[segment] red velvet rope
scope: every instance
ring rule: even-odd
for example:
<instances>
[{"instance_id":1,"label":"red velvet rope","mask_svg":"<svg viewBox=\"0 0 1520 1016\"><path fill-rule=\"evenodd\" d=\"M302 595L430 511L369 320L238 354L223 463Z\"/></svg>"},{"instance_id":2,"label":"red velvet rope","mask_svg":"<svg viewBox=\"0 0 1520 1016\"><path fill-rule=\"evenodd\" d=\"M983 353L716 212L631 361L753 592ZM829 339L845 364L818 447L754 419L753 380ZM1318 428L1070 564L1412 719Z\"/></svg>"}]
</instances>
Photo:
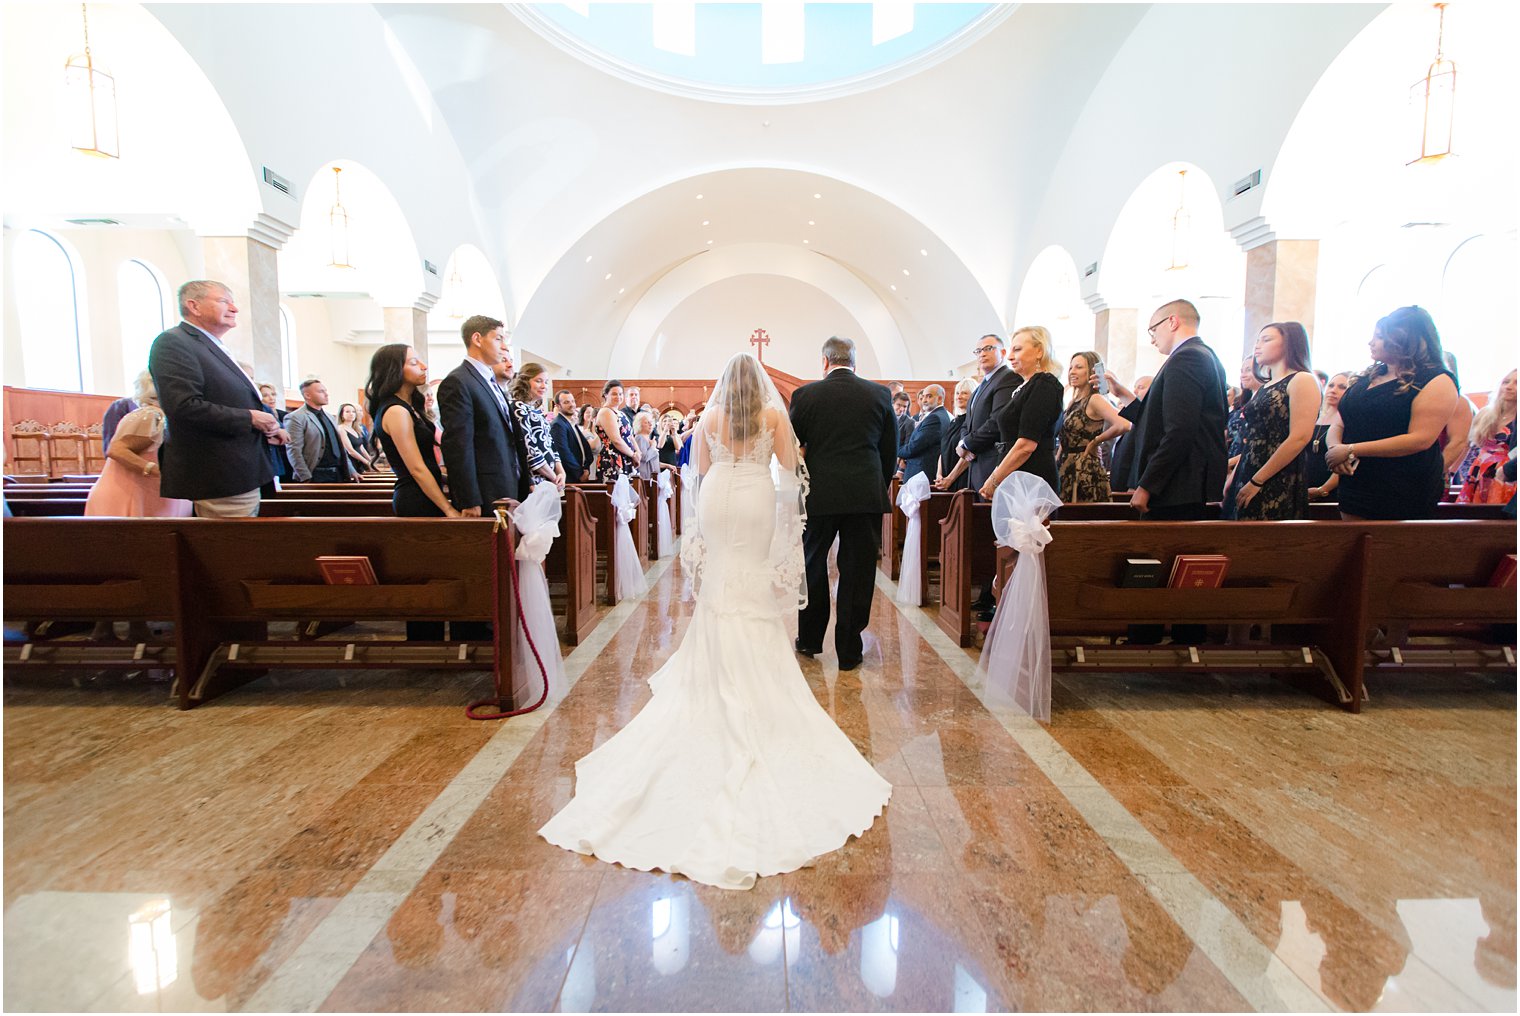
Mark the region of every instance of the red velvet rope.
<instances>
[{"instance_id":1,"label":"red velvet rope","mask_svg":"<svg viewBox=\"0 0 1520 1016\"><path fill-rule=\"evenodd\" d=\"M467 718L474 720L498 720L526 714L538 709L546 702L549 691L547 670L523 618L520 588L515 572L515 561L509 561L509 579L517 611L517 623L522 626L526 641L544 680L543 692L534 704L520 709L506 710L510 697L503 689L502 625L493 622L492 635L494 656L493 675L496 696L468 704L466 711ZM493 531L492 578L495 602L500 603L502 594L501 531L509 523L503 509L498 509L496 527ZM483 713L476 712L485 707L493 708L495 712Z\"/></svg>"}]
</instances>

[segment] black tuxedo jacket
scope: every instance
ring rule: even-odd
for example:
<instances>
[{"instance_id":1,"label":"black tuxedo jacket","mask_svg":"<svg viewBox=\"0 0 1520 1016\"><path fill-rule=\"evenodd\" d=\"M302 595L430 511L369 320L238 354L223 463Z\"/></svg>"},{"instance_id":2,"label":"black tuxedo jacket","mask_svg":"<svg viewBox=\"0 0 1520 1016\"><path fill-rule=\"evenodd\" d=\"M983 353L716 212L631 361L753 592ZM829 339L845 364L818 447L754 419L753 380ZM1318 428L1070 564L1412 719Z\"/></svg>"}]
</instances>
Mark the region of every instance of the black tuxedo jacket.
<instances>
[{"instance_id":1,"label":"black tuxedo jacket","mask_svg":"<svg viewBox=\"0 0 1520 1016\"><path fill-rule=\"evenodd\" d=\"M998 420L1015 392L1023 383L1024 379L1005 364L978 386L974 393L960 440L975 456L968 468L969 486L974 491L979 490L995 469L1001 457L998 451L1000 436Z\"/></svg>"},{"instance_id":2,"label":"black tuxedo jacket","mask_svg":"<svg viewBox=\"0 0 1520 1016\"><path fill-rule=\"evenodd\" d=\"M183 322L157 336L149 351L149 367L166 419L166 436L159 454L162 496L193 501L242 495L269 483L274 473L266 436L253 428L249 410L267 411L252 383L228 353L193 325Z\"/></svg>"},{"instance_id":3,"label":"black tuxedo jacket","mask_svg":"<svg viewBox=\"0 0 1520 1016\"><path fill-rule=\"evenodd\" d=\"M551 439L555 452L559 456L564 469L567 482L574 483L583 482L589 465L590 450L577 425L556 412L551 423Z\"/></svg>"},{"instance_id":4,"label":"black tuxedo jacket","mask_svg":"<svg viewBox=\"0 0 1520 1016\"><path fill-rule=\"evenodd\" d=\"M896 419L887 387L861 378L849 369L835 369L822 380L799 387L790 398L790 419L797 438L803 448L811 486L806 507L809 515L882 514L892 510L887 488L898 458Z\"/></svg>"},{"instance_id":5,"label":"black tuxedo jacket","mask_svg":"<svg viewBox=\"0 0 1520 1016\"><path fill-rule=\"evenodd\" d=\"M927 474L931 484L936 477L943 435L952 422L949 413L942 407L937 407L932 412L925 414L899 451L904 463L903 476L904 482L920 472Z\"/></svg>"},{"instance_id":6,"label":"black tuxedo jacket","mask_svg":"<svg viewBox=\"0 0 1520 1016\"><path fill-rule=\"evenodd\" d=\"M1128 439L1133 457L1130 474L1130 489L1142 487L1149 493L1151 508L1215 502L1222 498L1227 459L1225 436L1228 385L1224 369L1214 352L1195 335L1175 347L1153 381L1143 401L1140 417Z\"/></svg>"},{"instance_id":7,"label":"black tuxedo jacket","mask_svg":"<svg viewBox=\"0 0 1520 1016\"><path fill-rule=\"evenodd\" d=\"M490 514L497 499L526 500L531 484L525 438L515 421L488 387L490 383L469 362L462 362L440 383L436 400L443 432L441 446L448 479L450 501L459 511L478 506L483 516Z\"/></svg>"}]
</instances>

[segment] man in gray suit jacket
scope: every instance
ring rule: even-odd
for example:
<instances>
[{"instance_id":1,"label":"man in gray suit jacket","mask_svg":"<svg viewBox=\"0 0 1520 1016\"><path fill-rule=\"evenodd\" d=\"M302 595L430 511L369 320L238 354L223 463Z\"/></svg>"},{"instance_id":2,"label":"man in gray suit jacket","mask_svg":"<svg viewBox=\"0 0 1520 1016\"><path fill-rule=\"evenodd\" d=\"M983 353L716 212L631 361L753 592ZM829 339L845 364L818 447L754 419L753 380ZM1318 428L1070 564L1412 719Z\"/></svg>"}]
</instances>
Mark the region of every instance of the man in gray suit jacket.
<instances>
[{"instance_id":1,"label":"man in gray suit jacket","mask_svg":"<svg viewBox=\"0 0 1520 1016\"><path fill-rule=\"evenodd\" d=\"M824 379L798 388L791 397L789 416L798 441L804 452L810 480L803 542L809 603L800 613L796 650L809 657L820 653L830 614L828 559L831 546L838 537L838 607L835 628L835 646L841 671L859 667L863 657L862 633L869 622L883 514L892 510L887 487L897 459L896 421L887 387L856 377L854 344L850 339L830 338L823 344Z\"/></svg>"},{"instance_id":2,"label":"man in gray suit jacket","mask_svg":"<svg viewBox=\"0 0 1520 1016\"><path fill-rule=\"evenodd\" d=\"M287 415L286 426L291 438L287 451L295 483L359 481L335 424L324 409L330 398L324 383L313 377L303 382L300 388L305 403Z\"/></svg>"}]
</instances>

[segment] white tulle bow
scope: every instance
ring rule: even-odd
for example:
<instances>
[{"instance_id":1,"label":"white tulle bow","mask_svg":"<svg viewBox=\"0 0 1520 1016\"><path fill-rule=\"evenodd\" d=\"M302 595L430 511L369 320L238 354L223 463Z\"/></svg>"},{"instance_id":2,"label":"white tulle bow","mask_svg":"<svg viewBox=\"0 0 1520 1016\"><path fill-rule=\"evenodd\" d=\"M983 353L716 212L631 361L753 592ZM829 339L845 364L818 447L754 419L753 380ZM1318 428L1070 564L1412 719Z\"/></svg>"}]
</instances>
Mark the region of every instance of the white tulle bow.
<instances>
[{"instance_id":1,"label":"white tulle bow","mask_svg":"<svg viewBox=\"0 0 1520 1016\"><path fill-rule=\"evenodd\" d=\"M1010 548L1020 553L1041 553L1046 545L1050 543L1052 538L1048 529L1039 519L1020 519L1010 518L1005 520L1001 529L997 532L995 541L998 545Z\"/></svg>"},{"instance_id":2,"label":"white tulle bow","mask_svg":"<svg viewBox=\"0 0 1520 1016\"><path fill-rule=\"evenodd\" d=\"M512 514L512 520L519 534L515 556L519 560L542 564L555 538L560 535L559 523L562 515L562 505L558 489L552 484L538 484Z\"/></svg>"},{"instance_id":3,"label":"white tulle bow","mask_svg":"<svg viewBox=\"0 0 1520 1016\"><path fill-rule=\"evenodd\" d=\"M1049 721L1051 677L1049 618L1043 550L1053 539L1043 522L1062 502L1047 482L1032 474L1017 472L1006 478L993 493L992 522L997 543L1019 553L1012 572L999 597L997 608L977 668L988 704L1009 705L1039 720Z\"/></svg>"},{"instance_id":4,"label":"white tulle bow","mask_svg":"<svg viewBox=\"0 0 1520 1016\"><path fill-rule=\"evenodd\" d=\"M669 500L673 495L673 489L671 475L668 470L661 469L658 474L658 492L661 500Z\"/></svg>"},{"instance_id":5,"label":"white tulle bow","mask_svg":"<svg viewBox=\"0 0 1520 1016\"><path fill-rule=\"evenodd\" d=\"M611 501L618 514L618 521L622 524L626 524L632 521L637 513L637 499L633 493L629 478L625 475L621 475L614 485L611 494Z\"/></svg>"},{"instance_id":6,"label":"white tulle bow","mask_svg":"<svg viewBox=\"0 0 1520 1016\"><path fill-rule=\"evenodd\" d=\"M925 473L919 472L902 484L897 497L897 505L908 518L913 518L919 511L921 502L928 499L931 493L930 483Z\"/></svg>"}]
</instances>

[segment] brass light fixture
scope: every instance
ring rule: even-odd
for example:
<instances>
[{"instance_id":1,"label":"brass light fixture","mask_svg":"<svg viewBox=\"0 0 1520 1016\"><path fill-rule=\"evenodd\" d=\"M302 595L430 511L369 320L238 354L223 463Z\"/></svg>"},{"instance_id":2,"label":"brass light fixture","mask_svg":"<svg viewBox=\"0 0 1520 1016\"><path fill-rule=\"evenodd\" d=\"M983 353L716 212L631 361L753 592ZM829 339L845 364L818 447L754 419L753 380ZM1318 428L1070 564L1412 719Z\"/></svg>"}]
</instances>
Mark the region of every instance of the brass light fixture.
<instances>
[{"instance_id":1,"label":"brass light fixture","mask_svg":"<svg viewBox=\"0 0 1520 1016\"><path fill-rule=\"evenodd\" d=\"M1435 60L1429 65L1426 75L1410 87L1410 111L1419 117L1420 145L1419 154L1407 164L1432 163L1452 154L1452 144L1456 81L1456 67L1453 61L1445 59L1443 51L1445 1L1433 4L1438 12L1438 34Z\"/></svg>"},{"instance_id":2,"label":"brass light fixture","mask_svg":"<svg viewBox=\"0 0 1520 1016\"><path fill-rule=\"evenodd\" d=\"M329 212L331 252L330 267L349 269L353 267L349 259L348 214L341 202L340 183L341 167L333 166L334 178L335 200Z\"/></svg>"},{"instance_id":3,"label":"brass light fixture","mask_svg":"<svg viewBox=\"0 0 1520 1016\"><path fill-rule=\"evenodd\" d=\"M119 158L119 140L115 78L95 64L90 47L87 4L82 4L84 50L69 57L65 65L65 80L69 113L71 146L77 151L98 157Z\"/></svg>"},{"instance_id":4,"label":"brass light fixture","mask_svg":"<svg viewBox=\"0 0 1520 1016\"><path fill-rule=\"evenodd\" d=\"M1166 271L1181 271L1189 268L1188 261L1186 235L1190 233L1190 216L1185 207L1185 180L1188 170L1179 170L1179 203L1172 216L1172 244L1171 261Z\"/></svg>"}]
</instances>

